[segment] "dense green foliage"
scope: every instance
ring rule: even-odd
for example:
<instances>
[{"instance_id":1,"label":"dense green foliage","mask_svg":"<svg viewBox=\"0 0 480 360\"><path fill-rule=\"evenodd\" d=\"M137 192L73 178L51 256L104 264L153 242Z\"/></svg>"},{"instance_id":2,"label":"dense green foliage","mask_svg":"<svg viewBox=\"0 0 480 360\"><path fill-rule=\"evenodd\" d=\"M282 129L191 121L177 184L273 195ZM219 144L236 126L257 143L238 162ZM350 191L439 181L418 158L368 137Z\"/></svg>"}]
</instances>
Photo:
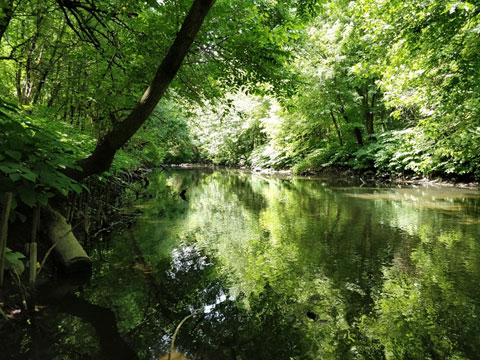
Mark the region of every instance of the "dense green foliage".
<instances>
[{"instance_id":1,"label":"dense green foliage","mask_svg":"<svg viewBox=\"0 0 480 360\"><path fill-rule=\"evenodd\" d=\"M480 22L478 7L475 3L440 1L377 2L371 0L314 2L266 1L217 1L165 98L147 122L118 156L113 170L138 166L155 166L165 163L202 162L259 168L292 168L297 172L317 171L327 167L347 168L384 175L397 174L479 177L480 173L480 136L478 94L478 76L480 65L476 57L480 46L476 36ZM2 13L2 29L0 41L0 94L2 111L2 187L17 194L16 199L32 207L37 201L45 204L53 189L64 194L71 190L80 191L81 187L63 175L62 170L91 153L97 140L118 124L132 108L150 80L160 59L171 44L190 3L186 1L131 1L128 5L115 1L90 2L24 1L7 1Z\"/></svg>"},{"instance_id":2,"label":"dense green foliage","mask_svg":"<svg viewBox=\"0 0 480 360\"><path fill-rule=\"evenodd\" d=\"M66 169L81 169L74 163L90 154L95 147L95 139L100 139L126 117L149 83L160 61L172 43L192 1L131 1L126 4L116 1L21 1L11 0L2 5L0 16L2 26L0 34L0 96L2 109L1 148L2 191L13 191L15 195L14 206L20 201L31 207L38 203L46 205L48 199L58 193L65 195L71 190L81 192L82 186L64 175ZM159 104L151 117L117 156L110 171L141 166L150 167L166 163L204 160L200 145L194 141L187 121L196 110L194 104L214 103L227 91L246 86L251 90L288 96L294 89L293 76L282 67L292 55L286 45L299 37L299 18L292 9L294 1L219 1L212 10L163 102ZM313 10L306 2L299 13L305 16ZM248 146L235 150L237 158L248 151ZM223 155L227 163L236 164L228 155Z\"/></svg>"},{"instance_id":3,"label":"dense green foliage","mask_svg":"<svg viewBox=\"0 0 480 360\"><path fill-rule=\"evenodd\" d=\"M74 153L77 149L75 144L88 142L83 137L67 136L67 124L62 127L62 123L49 123L38 118L34 120L26 116L20 116L15 106L2 102L0 106L0 130L1 136L0 149L0 170L3 174L0 178L0 186L3 191L13 192L15 196L12 208L16 209L18 200L31 207L39 203L46 205L49 197L54 196L54 190L66 195L71 190L82 192L81 186L63 174L60 169L73 165Z\"/></svg>"},{"instance_id":4,"label":"dense green foliage","mask_svg":"<svg viewBox=\"0 0 480 360\"><path fill-rule=\"evenodd\" d=\"M205 155L212 161L225 164L249 164L255 167L292 168L298 172L313 171L332 166L384 174L429 176L433 175L479 177L480 133L477 98L479 64L474 54L478 53L479 45L476 35L480 21L477 6L467 2L427 1L388 2L366 1L355 2L329 1L321 6L317 17L306 24L298 41L289 47L295 54L295 60L286 70L297 73L296 95L281 99L281 109L276 109L274 124L271 112L250 111L248 122L242 122L242 132L233 131L244 111L241 105L230 110L235 114L225 118L221 109L217 111L217 118L207 121L206 127L212 129L199 141L209 148ZM244 132L256 132L259 123L262 141L252 148L250 137L245 139ZM240 154L230 151L232 142L237 149L247 148ZM268 101L250 97L252 110L256 103ZM219 118L224 119L220 127L215 125ZM240 100L246 96L242 93L236 93Z\"/></svg>"}]
</instances>

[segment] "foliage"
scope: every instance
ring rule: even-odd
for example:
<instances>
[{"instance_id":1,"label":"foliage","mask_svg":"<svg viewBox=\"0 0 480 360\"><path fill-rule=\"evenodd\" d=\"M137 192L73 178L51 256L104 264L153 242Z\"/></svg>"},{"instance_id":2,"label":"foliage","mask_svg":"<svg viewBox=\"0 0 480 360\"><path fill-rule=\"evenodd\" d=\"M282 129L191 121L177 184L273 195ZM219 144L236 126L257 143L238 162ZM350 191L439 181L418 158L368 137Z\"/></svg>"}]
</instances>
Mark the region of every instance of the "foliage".
<instances>
[{"instance_id":1,"label":"foliage","mask_svg":"<svg viewBox=\"0 0 480 360\"><path fill-rule=\"evenodd\" d=\"M186 118L186 114L176 105L174 101L164 101L157 107L152 115L146 123L130 141L125 150L131 158L138 159L139 165L150 167L158 166L164 163L176 163L189 162L194 158L194 154L196 150L192 142Z\"/></svg>"},{"instance_id":2,"label":"foliage","mask_svg":"<svg viewBox=\"0 0 480 360\"><path fill-rule=\"evenodd\" d=\"M76 168L75 163L79 156L86 156L93 149L95 141L92 137L83 134L74 127L65 123L53 121L41 117L37 114L29 114L28 108L21 110L14 104L1 100L0 107L0 170L1 174L0 185L3 191L11 192L15 195L12 204L12 220L18 215L22 220L26 219L18 207L20 203L32 208L38 204L46 206L49 199L57 194L67 196L71 191L78 193L88 189L85 185L80 184L63 174L62 170L69 168ZM123 168L130 168L140 164L130 155L121 150L110 171L114 173Z\"/></svg>"},{"instance_id":3,"label":"foliage","mask_svg":"<svg viewBox=\"0 0 480 360\"><path fill-rule=\"evenodd\" d=\"M20 276L24 271L25 267L22 261L25 257L24 255L18 252L12 250L8 248L6 248L4 260L5 260L6 268L10 269Z\"/></svg>"},{"instance_id":4,"label":"foliage","mask_svg":"<svg viewBox=\"0 0 480 360\"><path fill-rule=\"evenodd\" d=\"M267 126L270 115L263 115L258 118L267 136L262 144L245 148L235 146L243 137L240 131L218 132L216 156L202 155L215 162L232 165L247 164L254 167L291 168L296 172L317 171L332 166L382 174L479 178L478 103L474 94L478 92L476 81L480 65L473 56L479 44L474 35L479 21L477 5L468 2L456 3L441 1L378 2L367 0L356 2L337 0L318 5L318 15L305 22L292 49L297 55L286 69L297 74L296 95L281 99L281 110L276 110L276 124L274 129ZM208 136L200 135L197 143L209 143ZM231 96L221 106L232 102ZM207 125L214 122L205 117Z\"/></svg>"},{"instance_id":5,"label":"foliage","mask_svg":"<svg viewBox=\"0 0 480 360\"><path fill-rule=\"evenodd\" d=\"M478 177L479 141L479 112L477 80L480 66L475 56L480 45L476 36L480 20L476 4L443 0L394 2L336 0L325 2L263 1L219 1L213 7L186 60L162 103L114 164L113 172L126 167L159 165L163 163L208 162L233 166L292 168L298 172L319 170L332 166L379 173ZM158 62L170 45L189 6L188 1L140 2L99 1L93 8L80 1L67 8L52 0L33 6L30 0L18 3L1 42L0 96L28 106L33 122L57 132L57 124L68 123L74 133L100 138L128 114L150 80ZM83 148L75 154L78 159L92 150L90 144L79 145Z\"/></svg>"},{"instance_id":6,"label":"foliage","mask_svg":"<svg viewBox=\"0 0 480 360\"><path fill-rule=\"evenodd\" d=\"M189 119L190 126L195 143L200 153L200 157L205 160L224 165L251 165L252 151L266 142L268 135L265 130L265 117L269 115L272 106L268 100L248 95L244 93L228 94L226 103L215 107L211 104L207 104L208 108L197 107L193 117Z\"/></svg>"},{"instance_id":7,"label":"foliage","mask_svg":"<svg viewBox=\"0 0 480 360\"><path fill-rule=\"evenodd\" d=\"M4 191L13 192L14 198L11 209L16 209L19 201L30 207L34 206L39 203L45 206L50 198L57 191L63 195L67 195L70 191L81 192L82 186L63 174L61 170L67 167L74 167L78 147L89 143L83 136L74 136L66 131L67 126L60 123L50 122L37 118L32 118L24 114L19 113L15 106L3 101L0 105L0 132L1 136L0 147L0 170L2 175L0 179L0 186Z\"/></svg>"},{"instance_id":8,"label":"foliage","mask_svg":"<svg viewBox=\"0 0 480 360\"><path fill-rule=\"evenodd\" d=\"M328 167L345 167L350 164L352 160L351 150L345 147L340 147L337 145L327 145L326 147L315 150L306 156L293 167L293 171L296 173L302 173L316 171L316 170Z\"/></svg>"},{"instance_id":9,"label":"foliage","mask_svg":"<svg viewBox=\"0 0 480 360\"><path fill-rule=\"evenodd\" d=\"M353 153L353 159L348 162L355 169L374 169L380 174L395 174L399 175L414 174L426 176L430 174L449 175L455 174L457 175L472 174L478 177L479 173L477 150L479 138L477 132L469 130L469 136L460 130L455 137L450 137L439 140L436 124L428 124L424 122L418 127L386 132L380 135L378 141L360 149Z\"/></svg>"},{"instance_id":10,"label":"foliage","mask_svg":"<svg viewBox=\"0 0 480 360\"><path fill-rule=\"evenodd\" d=\"M250 162L252 168L263 169L267 168L276 169L284 169L289 167L295 162L291 157L287 155L287 151L276 146L270 143L254 148L251 153Z\"/></svg>"},{"instance_id":11,"label":"foliage","mask_svg":"<svg viewBox=\"0 0 480 360\"><path fill-rule=\"evenodd\" d=\"M68 3L49 0L39 4L29 0L17 3L1 42L0 55L0 95L29 108L33 118L47 118L49 122L70 124L75 132L100 139L120 122L131 110L153 76L155 69L175 38L178 28L190 5L191 1L133 1L126 5L118 1L80 2ZM255 146L260 146L265 140L263 126L258 117L242 130L237 131L231 139L225 139L218 150L211 152L208 145L200 145L185 124L189 113L203 111L195 108L195 104L213 104L227 92L245 92L277 95L284 98L292 94L295 88L295 72L283 66L293 57L292 45L301 35L304 22L317 11L316 1L300 2L288 0L278 2L263 0L259 1L220 1L213 7L187 57L184 64L165 96L168 100L160 105L146 125L131 143L124 148L112 171L131 166L155 166L165 163L205 160L226 164L250 163L249 157ZM83 146L76 154L78 160L91 150L90 145ZM227 131L223 136L230 137Z\"/></svg>"}]
</instances>

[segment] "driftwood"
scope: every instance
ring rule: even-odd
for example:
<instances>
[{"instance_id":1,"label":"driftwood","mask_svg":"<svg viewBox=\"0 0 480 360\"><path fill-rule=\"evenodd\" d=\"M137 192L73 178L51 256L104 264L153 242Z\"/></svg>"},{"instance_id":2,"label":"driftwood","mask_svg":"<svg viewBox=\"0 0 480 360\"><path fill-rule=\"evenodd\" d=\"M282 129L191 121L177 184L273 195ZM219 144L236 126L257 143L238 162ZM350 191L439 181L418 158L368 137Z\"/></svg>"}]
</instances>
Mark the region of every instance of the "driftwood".
<instances>
[{"instance_id":1,"label":"driftwood","mask_svg":"<svg viewBox=\"0 0 480 360\"><path fill-rule=\"evenodd\" d=\"M66 219L57 211L50 208L47 210L49 210L45 226L48 237L52 242L58 259L66 272L69 273L73 272L90 271L92 266L91 261L87 254L73 234L71 225L67 223Z\"/></svg>"}]
</instances>

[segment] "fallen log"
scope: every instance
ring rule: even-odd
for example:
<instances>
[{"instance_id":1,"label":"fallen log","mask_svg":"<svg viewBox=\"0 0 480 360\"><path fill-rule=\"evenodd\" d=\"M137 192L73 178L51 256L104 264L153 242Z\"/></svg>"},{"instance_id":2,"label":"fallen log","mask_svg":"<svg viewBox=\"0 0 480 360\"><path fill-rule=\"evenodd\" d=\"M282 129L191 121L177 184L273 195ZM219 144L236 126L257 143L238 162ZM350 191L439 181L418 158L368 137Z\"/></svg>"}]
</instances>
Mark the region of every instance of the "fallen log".
<instances>
[{"instance_id":1,"label":"fallen log","mask_svg":"<svg viewBox=\"0 0 480 360\"><path fill-rule=\"evenodd\" d=\"M91 271L92 265L91 261L87 254L74 235L72 231L71 225L67 223L66 219L57 211L49 207L46 222L46 229L48 238L49 238L54 246L54 250L59 261L66 273L82 272L87 271Z\"/></svg>"}]
</instances>

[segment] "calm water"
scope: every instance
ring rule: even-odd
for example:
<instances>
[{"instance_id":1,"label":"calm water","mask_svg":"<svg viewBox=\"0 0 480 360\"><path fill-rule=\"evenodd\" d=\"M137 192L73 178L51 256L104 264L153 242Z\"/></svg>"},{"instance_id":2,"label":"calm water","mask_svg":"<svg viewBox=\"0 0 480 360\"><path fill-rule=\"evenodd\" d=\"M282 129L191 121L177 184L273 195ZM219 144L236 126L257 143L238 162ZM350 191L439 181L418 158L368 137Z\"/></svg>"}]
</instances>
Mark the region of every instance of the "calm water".
<instances>
[{"instance_id":1,"label":"calm water","mask_svg":"<svg viewBox=\"0 0 480 360\"><path fill-rule=\"evenodd\" d=\"M364 188L345 185L338 179L327 180L277 177L229 171L178 171L152 173L148 198L137 201L134 206L142 214L135 225L112 238L105 248L94 253L95 267L91 284L70 298L72 310L46 310L45 323L52 331L49 348L56 359L120 358L160 359L169 351L175 331L174 347L188 359L229 359L233 360L278 359L475 359L480 357L480 197L479 191L442 187ZM180 196L182 189L187 189L185 196Z\"/></svg>"}]
</instances>

